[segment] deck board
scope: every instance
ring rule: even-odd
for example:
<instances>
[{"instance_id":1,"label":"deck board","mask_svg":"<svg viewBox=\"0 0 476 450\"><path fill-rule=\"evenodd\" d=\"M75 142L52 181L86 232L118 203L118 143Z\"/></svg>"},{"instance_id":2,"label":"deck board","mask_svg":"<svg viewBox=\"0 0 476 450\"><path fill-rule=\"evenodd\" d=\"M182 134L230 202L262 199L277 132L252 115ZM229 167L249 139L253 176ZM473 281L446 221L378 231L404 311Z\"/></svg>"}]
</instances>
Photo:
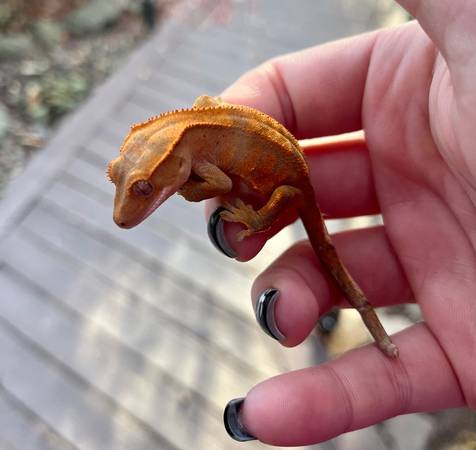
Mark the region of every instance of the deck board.
<instances>
[{"instance_id":1,"label":"deck board","mask_svg":"<svg viewBox=\"0 0 476 450\"><path fill-rule=\"evenodd\" d=\"M111 401L90 386L84 379L61 364L35 342L23 335L16 326L1 318L0 323L0 350L2 354L2 374L3 382L11 393L32 410L48 424L76 446L87 449L110 448L120 449L133 448L168 448L172 450L172 446L164 446L162 438L148 429L145 425L137 423L126 410L117 408Z\"/></svg>"},{"instance_id":2,"label":"deck board","mask_svg":"<svg viewBox=\"0 0 476 450\"><path fill-rule=\"evenodd\" d=\"M170 332L172 326L164 320L152 321L158 317L136 319L141 310L135 310L132 315L123 315L124 311L93 311L94 321L62 305L51 305L52 299L19 285L3 276L0 280L7 293L14 292L20 293L21 302L12 300L3 307L1 320L16 323L16 328L26 337L45 349L62 364L85 380L89 380L88 384L120 408L132 414L131 421L148 422L158 435L174 429L174 444L181 448L194 444L190 436L184 437L180 430L200 427L204 434L203 441L204 448L219 448L213 437L221 425L217 419L220 405L210 405L206 399L215 399L223 387L220 379L232 381L230 376L222 373L233 366L229 363L218 368L216 361L210 365L211 354L204 355L205 346L201 346L181 334ZM117 328L116 335L104 331L105 326L113 320ZM188 360L182 355L193 355L198 351L197 358ZM160 328L160 333L150 333L152 327ZM140 330L133 329L133 323L141 323ZM158 367L166 360L170 367ZM245 371L241 365L239 374L243 375ZM159 421L154 420L160 416L165 418ZM29 316L23 313L30 310ZM140 348L141 353L133 349Z\"/></svg>"},{"instance_id":3,"label":"deck board","mask_svg":"<svg viewBox=\"0 0 476 450\"><path fill-rule=\"evenodd\" d=\"M120 323L108 320L108 315L128 318L130 317L145 318L136 322L142 330L146 323L161 323L165 321L175 323L182 334L194 336L213 348L222 357L226 354L233 356L250 370L250 361L261 360L259 371L265 371L266 367L289 370L293 364L279 351L273 351L276 347L271 347L258 330L244 316L240 320L235 311L225 302L221 302L210 294L202 291L187 289L171 277L165 277L160 274L153 278L142 272L136 273L130 287L126 283L119 285L96 270L83 270L80 280L74 281L81 264L71 257L50 247L44 248L45 242L36 243L26 239L12 241L10 245L17 250L10 259L7 268L17 273L26 272L28 282L72 308L78 313L95 322L100 317L100 324L121 339ZM246 347L246 354L236 347L236 340L245 338L254 344ZM138 292L135 288L135 284L142 286ZM47 276L54 272L58 277ZM131 326L131 332L137 327Z\"/></svg>"},{"instance_id":4,"label":"deck board","mask_svg":"<svg viewBox=\"0 0 476 450\"><path fill-rule=\"evenodd\" d=\"M0 386L0 419L2 434L0 438L0 449L5 450L77 450L77 448L61 436L52 428L48 426L42 421L30 410L15 397L4 388Z\"/></svg>"}]
</instances>

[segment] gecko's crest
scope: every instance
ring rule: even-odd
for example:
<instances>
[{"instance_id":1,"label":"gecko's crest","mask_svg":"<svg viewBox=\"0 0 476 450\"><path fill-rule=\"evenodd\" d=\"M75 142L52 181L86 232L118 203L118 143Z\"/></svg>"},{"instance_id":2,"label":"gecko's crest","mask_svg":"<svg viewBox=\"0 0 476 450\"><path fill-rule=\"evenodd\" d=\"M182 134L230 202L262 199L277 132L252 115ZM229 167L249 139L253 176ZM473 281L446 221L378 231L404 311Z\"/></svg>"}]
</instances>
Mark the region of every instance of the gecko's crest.
<instances>
[{"instance_id":1,"label":"gecko's crest","mask_svg":"<svg viewBox=\"0 0 476 450\"><path fill-rule=\"evenodd\" d=\"M156 121L169 116L183 112L189 111L191 109L183 108L182 109L178 109L161 113L161 114L153 116L142 122L137 123L132 125L129 132L124 141L120 149L120 153L123 153L126 143L131 135L136 132L144 128L148 125Z\"/></svg>"},{"instance_id":2,"label":"gecko's crest","mask_svg":"<svg viewBox=\"0 0 476 450\"><path fill-rule=\"evenodd\" d=\"M112 178L112 160L108 165L106 169L106 176L108 180L112 183L114 183L113 179Z\"/></svg>"},{"instance_id":3,"label":"gecko's crest","mask_svg":"<svg viewBox=\"0 0 476 450\"><path fill-rule=\"evenodd\" d=\"M272 122L275 128L279 129L281 133L285 135L289 140L295 144L297 148L300 148L298 141L295 138L284 126L275 119L258 110L256 110L247 106L231 104L226 103L214 106L203 106L188 108L183 108L164 112L158 115L150 117L150 118L142 122L132 125L129 133L126 137L120 150L120 154L123 152L125 144L130 136L134 133L144 128L148 125L156 121L175 115L190 112L225 110L232 110L246 112L252 110L254 115L258 116L265 121Z\"/></svg>"},{"instance_id":4,"label":"gecko's crest","mask_svg":"<svg viewBox=\"0 0 476 450\"><path fill-rule=\"evenodd\" d=\"M190 108L181 108L183 109L178 109L170 111L167 111L157 115L153 116L142 122L132 125L130 130L132 131L136 131L150 124L150 123L169 116L180 113L188 111L190 111Z\"/></svg>"}]
</instances>

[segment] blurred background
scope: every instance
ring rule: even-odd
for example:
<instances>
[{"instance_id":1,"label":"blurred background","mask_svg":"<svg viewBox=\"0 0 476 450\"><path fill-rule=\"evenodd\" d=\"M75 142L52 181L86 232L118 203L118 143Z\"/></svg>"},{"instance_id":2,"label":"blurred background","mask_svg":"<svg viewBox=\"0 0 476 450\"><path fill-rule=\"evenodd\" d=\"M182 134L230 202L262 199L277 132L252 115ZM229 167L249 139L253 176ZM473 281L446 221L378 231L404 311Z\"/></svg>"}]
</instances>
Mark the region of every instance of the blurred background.
<instances>
[{"instance_id":1,"label":"blurred background","mask_svg":"<svg viewBox=\"0 0 476 450\"><path fill-rule=\"evenodd\" d=\"M257 329L249 303L249 290L253 277L294 241L305 236L299 224L288 228L271 240L256 259L244 265L217 254L208 241L201 207L174 197L139 228L125 232L116 228L111 219L113 187L103 177L107 161L116 155L130 125L167 110L189 106L200 93L217 94L241 74L273 56L380 27L397 25L411 18L391 0L95 0L2 0L0 4L0 399L0 449L234 449L242 446L227 437L222 425L222 409L229 399L244 395L253 385L272 375L322 362L368 340L368 335L353 310L325 316L315 334L297 349L284 349ZM476 418L468 410L402 416L367 429L348 433L313 449L474 449ZM417 306L405 306L381 312L386 329L397 331L421 319ZM366 217L347 221L328 221L331 232L380 223L379 217ZM247 448L264 447L252 441Z\"/></svg>"}]
</instances>

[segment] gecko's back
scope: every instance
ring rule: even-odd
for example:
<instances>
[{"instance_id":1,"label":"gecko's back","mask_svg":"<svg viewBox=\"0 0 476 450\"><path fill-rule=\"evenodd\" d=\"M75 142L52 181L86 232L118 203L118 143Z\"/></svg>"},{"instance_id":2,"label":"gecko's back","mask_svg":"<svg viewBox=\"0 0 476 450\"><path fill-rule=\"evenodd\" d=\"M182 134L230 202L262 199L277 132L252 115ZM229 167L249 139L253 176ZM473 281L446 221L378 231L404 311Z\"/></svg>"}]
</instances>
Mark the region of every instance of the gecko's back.
<instances>
[{"instance_id":1,"label":"gecko's back","mask_svg":"<svg viewBox=\"0 0 476 450\"><path fill-rule=\"evenodd\" d=\"M134 126L124 142L121 152L130 151L132 139L151 144L148 149L142 149L141 159L152 159L157 164L157 152L161 153L161 160L171 153L185 147L193 149L193 158L210 160L227 172L245 179L251 187L266 191L278 183L287 182L298 184L308 179L308 167L298 142L290 132L276 120L252 108L224 103L213 106L172 111L150 119L146 122Z\"/></svg>"}]
</instances>

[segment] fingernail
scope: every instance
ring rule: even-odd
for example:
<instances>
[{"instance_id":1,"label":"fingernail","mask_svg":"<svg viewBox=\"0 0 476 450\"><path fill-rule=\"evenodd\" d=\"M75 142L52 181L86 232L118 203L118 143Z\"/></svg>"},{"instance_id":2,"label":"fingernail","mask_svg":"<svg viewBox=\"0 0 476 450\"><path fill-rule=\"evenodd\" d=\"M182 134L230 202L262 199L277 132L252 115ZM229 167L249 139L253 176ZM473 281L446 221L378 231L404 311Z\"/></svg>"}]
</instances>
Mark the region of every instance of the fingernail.
<instances>
[{"instance_id":1,"label":"fingernail","mask_svg":"<svg viewBox=\"0 0 476 450\"><path fill-rule=\"evenodd\" d=\"M259 296L256 302L255 311L256 319L263 331L273 338L279 341L283 341L285 337L278 328L275 318L275 304L279 298L280 291L274 288L269 288L262 292Z\"/></svg>"},{"instance_id":2,"label":"fingernail","mask_svg":"<svg viewBox=\"0 0 476 450\"><path fill-rule=\"evenodd\" d=\"M236 258L237 254L235 252L228 243L225 237L224 228L224 222L221 218L219 214L227 209L221 206L212 213L209 219L207 229L208 234L209 238L215 247L216 248L225 255L231 258Z\"/></svg>"},{"instance_id":3,"label":"fingernail","mask_svg":"<svg viewBox=\"0 0 476 450\"><path fill-rule=\"evenodd\" d=\"M248 433L242 424L239 418L239 414L245 398L238 398L230 401L226 406L224 412L224 425L226 430L231 437L236 440L242 442L253 440L256 440L256 438Z\"/></svg>"}]
</instances>

